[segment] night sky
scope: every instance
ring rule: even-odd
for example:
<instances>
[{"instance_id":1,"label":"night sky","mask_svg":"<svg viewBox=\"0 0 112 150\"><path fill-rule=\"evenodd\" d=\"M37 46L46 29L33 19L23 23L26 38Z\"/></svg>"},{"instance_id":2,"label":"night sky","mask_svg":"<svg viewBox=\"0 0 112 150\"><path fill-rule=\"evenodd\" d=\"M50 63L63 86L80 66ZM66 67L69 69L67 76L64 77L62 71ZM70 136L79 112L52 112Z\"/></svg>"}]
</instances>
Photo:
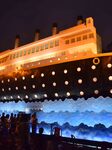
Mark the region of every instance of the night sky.
<instances>
[{"instance_id":1,"label":"night sky","mask_svg":"<svg viewBox=\"0 0 112 150\"><path fill-rule=\"evenodd\" d=\"M2 51L8 49L12 49L14 45L15 35L19 34L21 38L21 45L23 45L32 42L34 39L34 34L36 29L40 29L41 33L41 38L48 37L51 33L51 31L52 23L57 22L58 24L59 30L66 29L66 28L74 26L76 24L76 20L78 15L83 15L84 19L85 18L90 16L93 17L95 21L95 25L97 28L97 32L101 35L103 44L103 48L106 53L106 47L107 45L112 42L112 0L59 0L3 0L5 1L1 1L0 8L0 51Z\"/></svg>"}]
</instances>

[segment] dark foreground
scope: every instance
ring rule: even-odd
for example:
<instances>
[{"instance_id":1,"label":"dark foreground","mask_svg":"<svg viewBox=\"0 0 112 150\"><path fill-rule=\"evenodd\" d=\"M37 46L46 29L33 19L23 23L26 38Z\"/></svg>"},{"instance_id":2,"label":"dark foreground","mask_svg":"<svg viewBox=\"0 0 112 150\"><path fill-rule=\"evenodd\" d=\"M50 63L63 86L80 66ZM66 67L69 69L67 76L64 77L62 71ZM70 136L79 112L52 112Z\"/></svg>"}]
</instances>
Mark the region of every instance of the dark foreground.
<instances>
[{"instance_id":1,"label":"dark foreground","mask_svg":"<svg viewBox=\"0 0 112 150\"><path fill-rule=\"evenodd\" d=\"M100 142L84 140L77 139L71 138L66 138L58 136L50 135L40 135L38 134L34 135L30 134L30 135L25 137L25 134L23 137L19 137L14 135L11 135L6 137L2 137L0 140L0 150L94 150L98 149L105 150L111 150L112 148L112 143L104 142Z\"/></svg>"}]
</instances>

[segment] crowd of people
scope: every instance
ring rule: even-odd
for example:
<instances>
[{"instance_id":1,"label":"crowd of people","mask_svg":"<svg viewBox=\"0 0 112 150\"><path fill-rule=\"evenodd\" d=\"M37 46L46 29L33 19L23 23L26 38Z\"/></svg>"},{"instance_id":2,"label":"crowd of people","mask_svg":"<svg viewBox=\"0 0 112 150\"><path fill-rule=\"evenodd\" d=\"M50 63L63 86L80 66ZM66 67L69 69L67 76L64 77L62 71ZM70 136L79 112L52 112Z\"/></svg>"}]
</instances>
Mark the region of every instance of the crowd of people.
<instances>
[{"instance_id":1,"label":"crowd of people","mask_svg":"<svg viewBox=\"0 0 112 150\"><path fill-rule=\"evenodd\" d=\"M30 137L30 125L32 128L32 134L36 134L36 128L38 121L37 123L37 118L35 113L31 115L29 113L28 115L23 113L15 114L11 113L10 115L8 114L2 113L2 115L0 117L0 150L10 150L22 150L27 149L27 150L31 149L29 145Z\"/></svg>"},{"instance_id":2,"label":"crowd of people","mask_svg":"<svg viewBox=\"0 0 112 150\"><path fill-rule=\"evenodd\" d=\"M37 135L36 132L38 124L38 120L36 114L37 113L30 114L26 114L22 113L16 114L11 113L10 115L8 114L2 113L2 114L0 117L0 150L55 150L57 146L51 140L45 139L43 135L44 130L41 126L38 130L39 130ZM30 132L30 127L32 130L31 134Z\"/></svg>"},{"instance_id":3,"label":"crowd of people","mask_svg":"<svg viewBox=\"0 0 112 150\"><path fill-rule=\"evenodd\" d=\"M60 135L59 137L59 131L57 127L54 135L49 136L43 135L44 130L42 127L38 128L38 135L36 132L38 124L38 120L36 114L36 113L31 114L27 114L23 113L15 114L11 113L10 115L8 114L2 113L2 115L0 117L0 150L75 150L86 150L83 148L78 148L76 145L74 148L74 143L72 144L67 144L65 141L63 144L61 137ZM30 132L30 127L32 130L31 134ZM87 148L85 149L87 150Z\"/></svg>"}]
</instances>

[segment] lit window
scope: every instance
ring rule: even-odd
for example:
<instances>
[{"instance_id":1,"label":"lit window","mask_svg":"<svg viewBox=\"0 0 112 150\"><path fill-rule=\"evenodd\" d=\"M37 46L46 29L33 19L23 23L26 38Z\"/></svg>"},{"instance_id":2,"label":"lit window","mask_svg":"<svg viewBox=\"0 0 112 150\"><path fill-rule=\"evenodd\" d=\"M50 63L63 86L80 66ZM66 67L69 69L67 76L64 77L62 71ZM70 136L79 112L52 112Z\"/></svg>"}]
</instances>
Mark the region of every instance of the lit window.
<instances>
[{"instance_id":1,"label":"lit window","mask_svg":"<svg viewBox=\"0 0 112 150\"><path fill-rule=\"evenodd\" d=\"M8 79L8 82L10 82L10 79Z\"/></svg>"},{"instance_id":2,"label":"lit window","mask_svg":"<svg viewBox=\"0 0 112 150\"><path fill-rule=\"evenodd\" d=\"M87 35L84 35L83 38L83 40L87 39Z\"/></svg>"},{"instance_id":3,"label":"lit window","mask_svg":"<svg viewBox=\"0 0 112 150\"><path fill-rule=\"evenodd\" d=\"M92 32L90 35L89 33L89 38L94 38L94 34Z\"/></svg>"},{"instance_id":4,"label":"lit window","mask_svg":"<svg viewBox=\"0 0 112 150\"><path fill-rule=\"evenodd\" d=\"M55 75L55 71L52 71L52 75Z\"/></svg>"},{"instance_id":5,"label":"lit window","mask_svg":"<svg viewBox=\"0 0 112 150\"><path fill-rule=\"evenodd\" d=\"M18 94L17 98L20 99L20 96Z\"/></svg>"},{"instance_id":6,"label":"lit window","mask_svg":"<svg viewBox=\"0 0 112 150\"><path fill-rule=\"evenodd\" d=\"M47 97L47 94L44 94L44 97Z\"/></svg>"},{"instance_id":7,"label":"lit window","mask_svg":"<svg viewBox=\"0 0 112 150\"><path fill-rule=\"evenodd\" d=\"M97 90L95 90L94 93L97 94L100 92Z\"/></svg>"},{"instance_id":8,"label":"lit window","mask_svg":"<svg viewBox=\"0 0 112 150\"><path fill-rule=\"evenodd\" d=\"M38 62L38 65L40 65L40 62Z\"/></svg>"},{"instance_id":9,"label":"lit window","mask_svg":"<svg viewBox=\"0 0 112 150\"><path fill-rule=\"evenodd\" d=\"M82 79L78 79L78 83L81 84L82 84Z\"/></svg>"},{"instance_id":10,"label":"lit window","mask_svg":"<svg viewBox=\"0 0 112 150\"><path fill-rule=\"evenodd\" d=\"M81 41L81 37L77 37L77 41Z\"/></svg>"},{"instance_id":11,"label":"lit window","mask_svg":"<svg viewBox=\"0 0 112 150\"><path fill-rule=\"evenodd\" d=\"M4 92L4 88L2 88L3 93Z\"/></svg>"},{"instance_id":12,"label":"lit window","mask_svg":"<svg viewBox=\"0 0 112 150\"><path fill-rule=\"evenodd\" d=\"M25 77L23 75L22 79L25 80Z\"/></svg>"},{"instance_id":13,"label":"lit window","mask_svg":"<svg viewBox=\"0 0 112 150\"><path fill-rule=\"evenodd\" d=\"M69 44L69 40L67 40L66 39L65 44Z\"/></svg>"},{"instance_id":14,"label":"lit window","mask_svg":"<svg viewBox=\"0 0 112 150\"><path fill-rule=\"evenodd\" d=\"M60 59L61 58L58 58L58 62Z\"/></svg>"},{"instance_id":15,"label":"lit window","mask_svg":"<svg viewBox=\"0 0 112 150\"><path fill-rule=\"evenodd\" d=\"M82 91L80 91L80 95L83 96L84 94L84 92Z\"/></svg>"},{"instance_id":16,"label":"lit window","mask_svg":"<svg viewBox=\"0 0 112 150\"><path fill-rule=\"evenodd\" d=\"M77 69L77 72L80 72L81 70L81 68L79 66Z\"/></svg>"},{"instance_id":17,"label":"lit window","mask_svg":"<svg viewBox=\"0 0 112 150\"><path fill-rule=\"evenodd\" d=\"M93 79L93 82L97 82L97 78L95 76Z\"/></svg>"},{"instance_id":18,"label":"lit window","mask_svg":"<svg viewBox=\"0 0 112 150\"><path fill-rule=\"evenodd\" d=\"M110 91L111 95L112 93L112 88Z\"/></svg>"},{"instance_id":19,"label":"lit window","mask_svg":"<svg viewBox=\"0 0 112 150\"><path fill-rule=\"evenodd\" d=\"M17 90L18 90L18 87L14 88Z\"/></svg>"},{"instance_id":20,"label":"lit window","mask_svg":"<svg viewBox=\"0 0 112 150\"><path fill-rule=\"evenodd\" d=\"M66 95L69 96L70 96L70 92L67 92Z\"/></svg>"},{"instance_id":21,"label":"lit window","mask_svg":"<svg viewBox=\"0 0 112 150\"><path fill-rule=\"evenodd\" d=\"M108 78L111 82L112 80L112 76L109 76Z\"/></svg>"},{"instance_id":22,"label":"lit window","mask_svg":"<svg viewBox=\"0 0 112 150\"><path fill-rule=\"evenodd\" d=\"M28 99L28 95L26 95L25 98Z\"/></svg>"},{"instance_id":23,"label":"lit window","mask_svg":"<svg viewBox=\"0 0 112 150\"><path fill-rule=\"evenodd\" d=\"M4 80L2 80L1 83L4 83Z\"/></svg>"},{"instance_id":24,"label":"lit window","mask_svg":"<svg viewBox=\"0 0 112 150\"><path fill-rule=\"evenodd\" d=\"M49 61L52 62L52 60Z\"/></svg>"},{"instance_id":25,"label":"lit window","mask_svg":"<svg viewBox=\"0 0 112 150\"><path fill-rule=\"evenodd\" d=\"M110 68L112 67L112 64L107 64L107 67Z\"/></svg>"},{"instance_id":26,"label":"lit window","mask_svg":"<svg viewBox=\"0 0 112 150\"><path fill-rule=\"evenodd\" d=\"M41 73L41 77L44 77L44 73Z\"/></svg>"},{"instance_id":27,"label":"lit window","mask_svg":"<svg viewBox=\"0 0 112 150\"><path fill-rule=\"evenodd\" d=\"M71 43L74 43L75 41L74 37L72 40L71 38Z\"/></svg>"},{"instance_id":28,"label":"lit window","mask_svg":"<svg viewBox=\"0 0 112 150\"><path fill-rule=\"evenodd\" d=\"M34 75L31 75L31 78L34 78Z\"/></svg>"},{"instance_id":29,"label":"lit window","mask_svg":"<svg viewBox=\"0 0 112 150\"><path fill-rule=\"evenodd\" d=\"M6 97L3 98L6 99Z\"/></svg>"},{"instance_id":30,"label":"lit window","mask_svg":"<svg viewBox=\"0 0 112 150\"><path fill-rule=\"evenodd\" d=\"M97 66L93 65L91 66L92 70L95 70L97 68L95 67Z\"/></svg>"},{"instance_id":31,"label":"lit window","mask_svg":"<svg viewBox=\"0 0 112 150\"><path fill-rule=\"evenodd\" d=\"M33 85L32 84L32 88L35 88L37 86Z\"/></svg>"},{"instance_id":32,"label":"lit window","mask_svg":"<svg viewBox=\"0 0 112 150\"><path fill-rule=\"evenodd\" d=\"M56 40L55 42L55 46L59 46L59 40Z\"/></svg>"},{"instance_id":33,"label":"lit window","mask_svg":"<svg viewBox=\"0 0 112 150\"><path fill-rule=\"evenodd\" d=\"M55 97L58 97L58 93L55 93Z\"/></svg>"},{"instance_id":34,"label":"lit window","mask_svg":"<svg viewBox=\"0 0 112 150\"><path fill-rule=\"evenodd\" d=\"M26 86L22 86L24 87L22 88L26 90Z\"/></svg>"},{"instance_id":35,"label":"lit window","mask_svg":"<svg viewBox=\"0 0 112 150\"><path fill-rule=\"evenodd\" d=\"M42 84L43 89L45 86L45 84Z\"/></svg>"},{"instance_id":36,"label":"lit window","mask_svg":"<svg viewBox=\"0 0 112 150\"><path fill-rule=\"evenodd\" d=\"M17 81L17 78L15 78L15 81Z\"/></svg>"},{"instance_id":37,"label":"lit window","mask_svg":"<svg viewBox=\"0 0 112 150\"><path fill-rule=\"evenodd\" d=\"M10 96L11 99L14 99L12 98L14 97Z\"/></svg>"},{"instance_id":38,"label":"lit window","mask_svg":"<svg viewBox=\"0 0 112 150\"><path fill-rule=\"evenodd\" d=\"M65 81L65 85L68 85L70 83L67 81Z\"/></svg>"},{"instance_id":39,"label":"lit window","mask_svg":"<svg viewBox=\"0 0 112 150\"><path fill-rule=\"evenodd\" d=\"M67 69L65 69L64 72L64 74L67 74Z\"/></svg>"},{"instance_id":40,"label":"lit window","mask_svg":"<svg viewBox=\"0 0 112 150\"><path fill-rule=\"evenodd\" d=\"M53 82L53 86L56 86L56 84L57 83Z\"/></svg>"},{"instance_id":41,"label":"lit window","mask_svg":"<svg viewBox=\"0 0 112 150\"><path fill-rule=\"evenodd\" d=\"M11 91L11 88L9 86L8 90Z\"/></svg>"},{"instance_id":42,"label":"lit window","mask_svg":"<svg viewBox=\"0 0 112 150\"><path fill-rule=\"evenodd\" d=\"M35 93L34 97L37 98L38 97Z\"/></svg>"},{"instance_id":43,"label":"lit window","mask_svg":"<svg viewBox=\"0 0 112 150\"><path fill-rule=\"evenodd\" d=\"M69 58L65 57L66 60Z\"/></svg>"}]
</instances>

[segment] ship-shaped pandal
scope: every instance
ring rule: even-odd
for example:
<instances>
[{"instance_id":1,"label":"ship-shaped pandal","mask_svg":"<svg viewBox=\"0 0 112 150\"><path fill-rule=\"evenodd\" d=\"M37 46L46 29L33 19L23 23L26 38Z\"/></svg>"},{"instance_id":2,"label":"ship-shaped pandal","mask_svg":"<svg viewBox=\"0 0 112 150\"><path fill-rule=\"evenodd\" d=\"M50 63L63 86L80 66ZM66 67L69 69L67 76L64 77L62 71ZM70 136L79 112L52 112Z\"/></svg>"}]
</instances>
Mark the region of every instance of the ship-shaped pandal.
<instances>
[{"instance_id":1,"label":"ship-shaped pandal","mask_svg":"<svg viewBox=\"0 0 112 150\"><path fill-rule=\"evenodd\" d=\"M76 99L80 97L88 98L90 97L107 96L111 97L112 93L112 53L102 53L101 37L97 34L93 18L89 17L84 20L82 18L78 18L77 25L68 29L58 32L57 26L55 23L52 29L52 36L39 40L39 32L36 32L35 41L29 44L24 45L19 47L19 37L16 38L15 47L14 49L1 52L0 57L0 101L6 101L14 100L16 101L20 100L33 101L48 99L54 100L55 99L60 99L71 98Z\"/></svg>"}]
</instances>

